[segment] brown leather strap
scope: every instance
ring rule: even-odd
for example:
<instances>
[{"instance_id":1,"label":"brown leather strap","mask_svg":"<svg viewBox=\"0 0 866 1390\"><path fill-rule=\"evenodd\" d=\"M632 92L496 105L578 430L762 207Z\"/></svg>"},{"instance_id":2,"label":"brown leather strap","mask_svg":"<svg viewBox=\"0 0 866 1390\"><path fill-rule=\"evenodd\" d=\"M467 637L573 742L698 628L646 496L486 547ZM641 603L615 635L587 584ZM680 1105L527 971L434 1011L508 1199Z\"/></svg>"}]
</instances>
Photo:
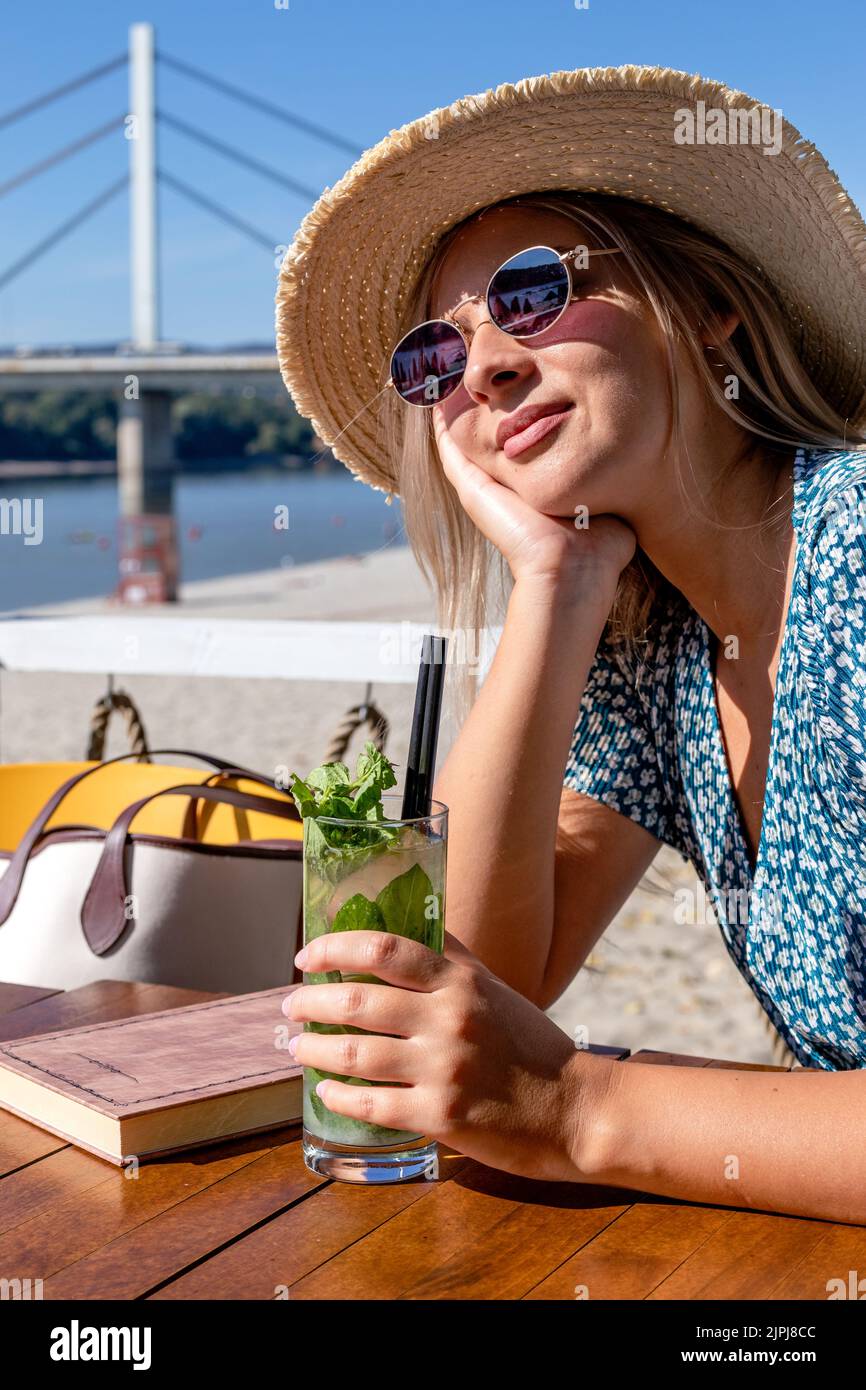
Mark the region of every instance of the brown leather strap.
<instances>
[{"instance_id":1,"label":"brown leather strap","mask_svg":"<svg viewBox=\"0 0 866 1390\"><path fill-rule=\"evenodd\" d=\"M0 882L0 926L5 922L17 901L27 864L35 846L45 832L45 828L69 792L76 786L105 767L139 756L133 753L128 753L97 764L71 777L55 791L39 812L19 843ZM193 751L172 749L157 749L150 756L167 754L206 762L222 771L230 771L234 774L272 785L258 774L233 767L226 761Z\"/></svg>"},{"instance_id":2,"label":"brown leather strap","mask_svg":"<svg viewBox=\"0 0 866 1390\"><path fill-rule=\"evenodd\" d=\"M185 810L181 831L181 836L185 839L198 840L198 829L197 825L198 803L196 799L190 798ZM210 774L202 780L202 785L213 785L221 779L223 773L218 772Z\"/></svg>"},{"instance_id":3,"label":"brown leather strap","mask_svg":"<svg viewBox=\"0 0 866 1390\"><path fill-rule=\"evenodd\" d=\"M209 801L216 801L293 820L298 816L295 805L225 787L216 787L197 784L183 784L153 793L125 809L107 833L101 856L81 909L81 925L91 950L98 955L103 955L112 948L122 935L128 923L126 908L129 892L127 880L125 851L131 823L142 808L163 795L193 796Z\"/></svg>"},{"instance_id":4,"label":"brown leather strap","mask_svg":"<svg viewBox=\"0 0 866 1390\"><path fill-rule=\"evenodd\" d=\"M285 791L285 789L277 788L272 780L262 775L250 772L241 768L227 767L210 775L202 781L201 786L209 786L224 780L237 780L242 779L255 782L272 790ZM181 832L182 838L199 840L198 811L198 798L192 797L187 806ZM301 817L292 798L289 803L291 818L300 821ZM200 829L204 830L204 824Z\"/></svg>"},{"instance_id":5,"label":"brown leather strap","mask_svg":"<svg viewBox=\"0 0 866 1390\"><path fill-rule=\"evenodd\" d=\"M190 798L185 811L181 831L182 838L198 841L199 836L198 831L198 802L196 798ZM241 775L237 769L228 769L224 772L220 771L209 774L201 783L205 786L215 785L223 778Z\"/></svg>"}]
</instances>

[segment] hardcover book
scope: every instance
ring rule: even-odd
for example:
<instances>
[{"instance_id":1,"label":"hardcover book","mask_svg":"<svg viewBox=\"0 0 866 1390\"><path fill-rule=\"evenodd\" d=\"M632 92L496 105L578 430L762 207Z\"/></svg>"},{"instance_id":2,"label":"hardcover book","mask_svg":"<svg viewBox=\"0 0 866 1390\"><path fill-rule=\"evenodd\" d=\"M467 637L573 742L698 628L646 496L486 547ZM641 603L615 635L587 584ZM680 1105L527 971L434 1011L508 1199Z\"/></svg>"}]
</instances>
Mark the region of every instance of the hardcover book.
<instances>
[{"instance_id":1,"label":"hardcover book","mask_svg":"<svg viewBox=\"0 0 866 1390\"><path fill-rule=\"evenodd\" d=\"M286 1048L291 1036L303 1031L303 1024L286 1019L280 1004L297 984L109 1022L87 1025L0 1043L0 1106L116 1164L145 1159L226 1138L278 1127L301 1120L302 1112L302 1071Z\"/></svg>"}]
</instances>

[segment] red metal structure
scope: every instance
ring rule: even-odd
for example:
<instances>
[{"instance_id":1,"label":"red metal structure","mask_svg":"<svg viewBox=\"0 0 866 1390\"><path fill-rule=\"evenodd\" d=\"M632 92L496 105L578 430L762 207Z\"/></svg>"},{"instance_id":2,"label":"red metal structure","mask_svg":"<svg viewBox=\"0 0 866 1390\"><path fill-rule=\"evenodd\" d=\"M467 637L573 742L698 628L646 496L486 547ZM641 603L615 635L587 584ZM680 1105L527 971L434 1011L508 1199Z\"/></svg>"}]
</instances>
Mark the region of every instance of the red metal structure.
<instances>
[{"instance_id":1,"label":"red metal structure","mask_svg":"<svg viewBox=\"0 0 866 1390\"><path fill-rule=\"evenodd\" d=\"M131 604L175 602L177 598L178 570L178 554L175 522L173 516L164 514L142 514L134 516L121 517L118 523L119 578L115 596L119 602Z\"/></svg>"}]
</instances>

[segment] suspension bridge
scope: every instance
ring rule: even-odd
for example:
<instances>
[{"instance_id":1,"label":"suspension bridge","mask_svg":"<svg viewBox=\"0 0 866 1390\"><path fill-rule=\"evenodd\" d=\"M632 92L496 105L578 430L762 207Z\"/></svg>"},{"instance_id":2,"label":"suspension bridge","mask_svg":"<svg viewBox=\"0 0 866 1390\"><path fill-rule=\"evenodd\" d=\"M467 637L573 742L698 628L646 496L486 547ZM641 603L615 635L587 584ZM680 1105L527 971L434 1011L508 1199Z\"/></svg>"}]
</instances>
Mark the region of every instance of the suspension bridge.
<instances>
[{"instance_id":1,"label":"suspension bridge","mask_svg":"<svg viewBox=\"0 0 866 1390\"><path fill-rule=\"evenodd\" d=\"M0 131L124 68L128 70L128 107L0 182L1 199L96 144L121 133L128 148L128 168L59 223L10 265L0 267L0 292L32 268L115 199L126 193L129 200L130 332L112 351L0 349L0 393L53 390L114 391L118 402L117 459L121 517L133 524L142 520L153 530L160 517L165 520L159 550L175 550L171 523L175 467L171 407L174 394L218 385L231 389L274 385L279 368L272 349L224 349L213 353L162 340L160 320L160 263L159 188L167 188L229 227L277 263L281 238L258 226L164 166L158 160L158 129L170 128L192 142L278 186L308 205L316 200L320 191L156 102L156 69L167 67L184 78L338 150L347 162L362 153L353 143L302 116L157 48L153 26L142 22L130 27L128 50L0 115ZM163 558L169 574L174 554Z\"/></svg>"}]
</instances>

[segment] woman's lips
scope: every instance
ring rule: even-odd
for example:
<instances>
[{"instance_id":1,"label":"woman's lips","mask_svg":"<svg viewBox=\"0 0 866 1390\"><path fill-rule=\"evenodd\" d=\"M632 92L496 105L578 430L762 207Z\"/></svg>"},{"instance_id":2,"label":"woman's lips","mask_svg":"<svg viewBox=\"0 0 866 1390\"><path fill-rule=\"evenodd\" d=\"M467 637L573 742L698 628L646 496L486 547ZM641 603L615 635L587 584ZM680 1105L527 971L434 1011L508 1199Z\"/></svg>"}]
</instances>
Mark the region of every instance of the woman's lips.
<instances>
[{"instance_id":1,"label":"woman's lips","mask_svg":"<svg viewBox=\"0 0 866 1390\"><path fill-rule=\"evenodd\" d=\"M555 413L543 416L524 429L510 436L503 445L503 453L510 459L517 456L534 445L559 426L570 412L571 406Z\"/></svg>"}]
</instances>

